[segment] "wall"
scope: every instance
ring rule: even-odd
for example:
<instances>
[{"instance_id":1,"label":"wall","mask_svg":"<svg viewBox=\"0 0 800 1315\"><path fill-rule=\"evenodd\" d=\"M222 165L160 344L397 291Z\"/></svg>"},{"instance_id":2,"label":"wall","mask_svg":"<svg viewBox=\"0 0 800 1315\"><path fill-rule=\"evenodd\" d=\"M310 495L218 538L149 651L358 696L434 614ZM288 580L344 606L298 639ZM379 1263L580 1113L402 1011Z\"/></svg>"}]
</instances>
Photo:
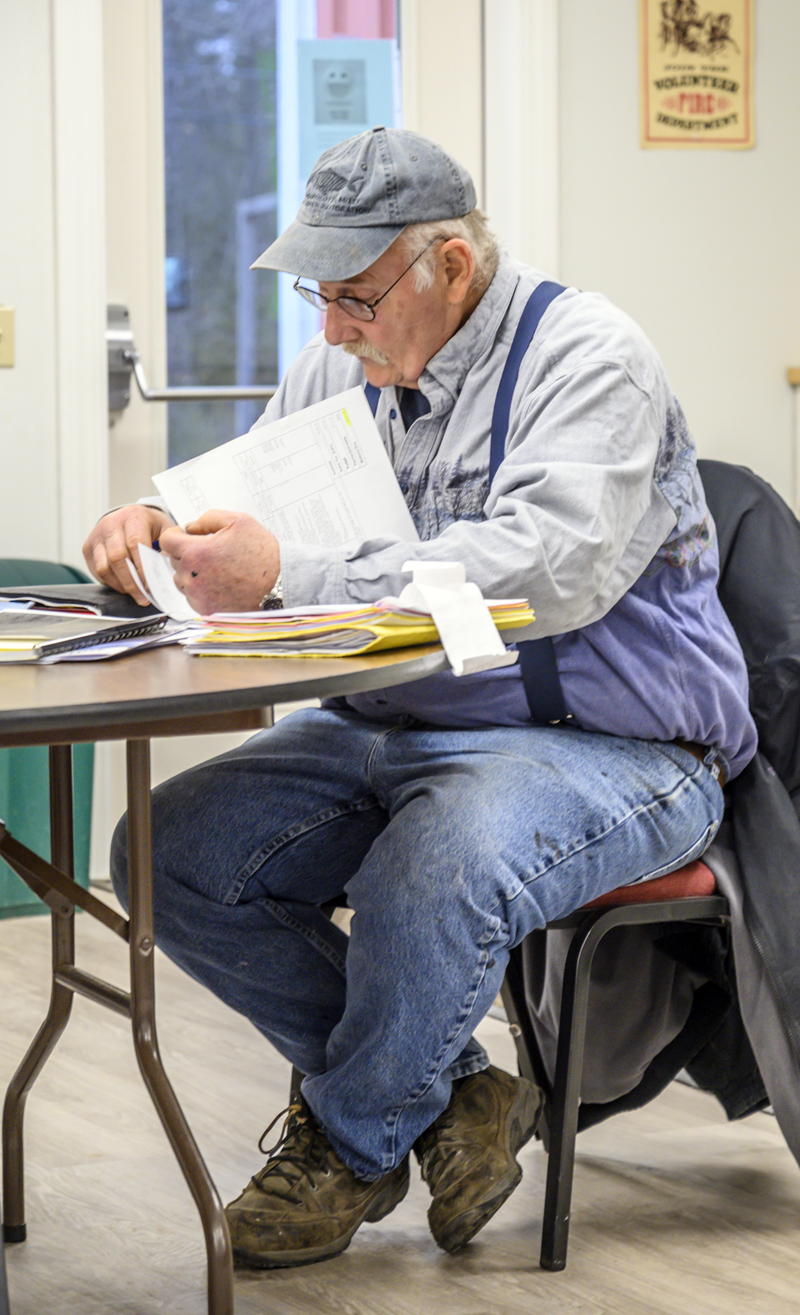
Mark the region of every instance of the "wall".
<instances>
[{"instance_id":1,"label":"wall","mask_svg":"<svg viewBox=\"0 0 800 1315\"><path fill-rule=\"evenodd\" d=\"M105 361L105 306L101 28L99 0L36 0L23 4L0 0L0 115L10 129L3 133L0 160L4 202L0 211L0 297L17 308L17 365L0 371L0 445L5 480L16 496L6 499L0 532L0 555L46 557L79 564L85 528L107 503L107 391Z\"/></svg>"},{"instance_id":2,"label":"wall","mask_svg":"<svg viewBox=\"0 0 800 1315\"><path fill-rule=\"evenodd\" d=\"M483 70L481 54L481 0L400 0L400 38L402 61L403 122L405 127L422 133L441 143L472 175L479 198L483 196L483 126L482 122Z\"/></svg>"},{"instance_id":3,"label":"wall","mask_svg":"<svg viewBox=\"0 0 800 1315\"><path fill-rule=\"evenodd\" d=\"M643 325L662 355L703 455L744 463L763 475L790 501L796 501L792 395L786 380L786 367L800 363L800 193L800 83L796 69L800 40L800 6L790 0L756 3L756 147L749 151L642 150L638 144L637 2L596 5L580 0L560 0L561 28L561 275L564 280L603 291Z\"/></svg>"},{"instance_id":4,"label":"wall","mask_svg":"<svg viewBox=\"0 0 800 1315\"><path fill-rule=\"evenodd\" d=\"M800 85L795 68L800 42L800 6L787 0L756 4L756 149L749 151L644 151L639 147L638 0L593 5L584 0L491 0L457 5L453 0L403 0L401 7L405 123L442 141L473 172L482 201L503 241L515 254L567 282L602 291L641 322L663 357L702 454L751 465L797 507L800 489L795 400L786 379L787 367L800 365L800 173ZM485 125L477 111L484 86Z\"/></svg>"},{"instance_id":5,"label":"wall","mask_svg":"<svg viewBox=\"0 0 800 1315\"><path fill-rule=\"evenodd\" d=\"M54 222L50 7L46 0L31 0L23 6L13 0L0 0L0 122L16 127L0 134L0 173L3 201L0 207L0 302L16 307L16 366L0 369L0 447L5 495L0 528L0 556L57 556L59 519L56 473L56 305L54 291L55 247Z\"/></svg>"}]
</instances>

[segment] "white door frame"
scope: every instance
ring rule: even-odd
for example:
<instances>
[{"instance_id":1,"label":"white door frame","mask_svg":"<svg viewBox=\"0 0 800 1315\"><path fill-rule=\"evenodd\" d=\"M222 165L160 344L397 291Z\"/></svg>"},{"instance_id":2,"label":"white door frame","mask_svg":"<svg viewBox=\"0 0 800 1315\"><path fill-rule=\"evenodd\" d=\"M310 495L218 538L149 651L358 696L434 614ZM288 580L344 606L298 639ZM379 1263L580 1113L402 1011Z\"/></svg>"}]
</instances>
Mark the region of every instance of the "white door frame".
<instances>
[{"instance_id":1,"label":"white door frame","mask_svg":"<svg viewBox=\"0 0 800 1315\"><path fill-rule=\"evenodd\" d=\"M164 263L165 251L165 206L162 17L162 0L102 0L105 85L105 202L107 301L128 306L134 338L151 384L158 388L167 385L167 335ZM143 401L131 379L131 400L106 437L109 449L109 496L105 506L133 501L154 491L149 477L167 465L167 404Z\"/></svg>"},{"instance_id":2,"label":"white door frame","mask_svg":"<svg viewBox=\"0 0 800 1315\"><path fill-rule=\"evenodd\" d=\"M81 566L81 546L90 526L108 505L108 416L105 335L106 298L102 30L102 0L51 0L55 248L57 478L59 518L58 543L60 560Z\"/></svg>"}]
</instances>

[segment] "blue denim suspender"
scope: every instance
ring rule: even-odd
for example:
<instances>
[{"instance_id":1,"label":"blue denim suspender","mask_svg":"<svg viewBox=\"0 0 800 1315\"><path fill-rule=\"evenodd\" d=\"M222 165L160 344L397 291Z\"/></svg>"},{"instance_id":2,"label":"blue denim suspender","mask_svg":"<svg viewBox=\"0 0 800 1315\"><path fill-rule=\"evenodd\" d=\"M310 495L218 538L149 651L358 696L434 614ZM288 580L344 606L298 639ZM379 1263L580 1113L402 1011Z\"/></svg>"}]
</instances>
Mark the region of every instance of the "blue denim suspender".
<instances>
[{"instance_id":1,"label":"blue denim suspender","mask_svg":"<svg viewBox=\"0 0 800 1315\"><path fill-rule=\"evenodd\" d=\"M562 285L546 281L538 285L529 299L520 318L499 385L492 416L489 479L490 486L504 456L511 404L522 360L532 340L542 316L550 304L564 289ZM532 722L540 723L556 722L568 716L559 678L553 643L549 636L522 642L517 645L522 678ZM374 416L380 399L380 389L368 382L365 386L365 394Z\"/></svg>"},{"instance_id":2,"label":"blue denim suspender","mask_svg":"<svg viewBox=\"0 0 800 1315\"><path fill-rule=\"evenodd\" d=\"M563 285L546 281L539 284L530 297L520 318L501 378L492 415L489 475L490 486L504 457L511 404L521 362L532 340L542 316L552 301L564 290ZM532 722L540 723L556 722L568 716L560 681L552 639L548 637L521 642L517 645L522 678ZM535 610L535 598L532 603Z\"/></svg>"}]
</instances>

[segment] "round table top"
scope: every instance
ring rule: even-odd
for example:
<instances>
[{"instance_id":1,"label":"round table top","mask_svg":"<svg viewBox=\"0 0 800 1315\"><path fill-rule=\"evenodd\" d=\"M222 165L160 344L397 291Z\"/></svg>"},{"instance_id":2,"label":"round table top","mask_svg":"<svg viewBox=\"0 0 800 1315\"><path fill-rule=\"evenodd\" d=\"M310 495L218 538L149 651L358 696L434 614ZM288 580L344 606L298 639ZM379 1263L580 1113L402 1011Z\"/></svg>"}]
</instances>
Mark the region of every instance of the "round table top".
<instances>
[{"instance_id":1,"label":"round table top","mask_svg":"<svg viewBox=\"0 0 800 1315\"><path fill-rule=\"evenodd\" d=\"M367 691L412 681L448 669L447 659L439 645L397 649L360 657L329 658L295 657L246 658L190 656L177 644L134 653L118 659L50 664L11 664L0 667L0 746L36 743L65 743L97 739L134 738L208 731L212 729L248 729L262 724L263 709L274 704Z\"/></svg>"}]
</instances>

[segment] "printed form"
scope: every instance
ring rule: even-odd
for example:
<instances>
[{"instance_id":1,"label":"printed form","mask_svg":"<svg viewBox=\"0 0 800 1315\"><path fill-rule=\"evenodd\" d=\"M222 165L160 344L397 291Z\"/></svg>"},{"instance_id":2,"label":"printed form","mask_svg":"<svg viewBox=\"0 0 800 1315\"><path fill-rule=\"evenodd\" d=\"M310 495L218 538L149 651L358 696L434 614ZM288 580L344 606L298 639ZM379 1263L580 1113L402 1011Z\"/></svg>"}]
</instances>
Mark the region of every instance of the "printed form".
<instances>
[{"instance_id":1,"label":"printed form","mask_svg":"<svg viewBox=\"0 0 800 1315\"><path fill-rule=\"evenodd\" d=\"M355 388L257 429L153 477L153 481L179 525L192 521L209 508L250 513L280 540L324 547L354 547L366 539L389 536L415 542L419 539L362 388Z\"/></svg>"}]
</instances>

